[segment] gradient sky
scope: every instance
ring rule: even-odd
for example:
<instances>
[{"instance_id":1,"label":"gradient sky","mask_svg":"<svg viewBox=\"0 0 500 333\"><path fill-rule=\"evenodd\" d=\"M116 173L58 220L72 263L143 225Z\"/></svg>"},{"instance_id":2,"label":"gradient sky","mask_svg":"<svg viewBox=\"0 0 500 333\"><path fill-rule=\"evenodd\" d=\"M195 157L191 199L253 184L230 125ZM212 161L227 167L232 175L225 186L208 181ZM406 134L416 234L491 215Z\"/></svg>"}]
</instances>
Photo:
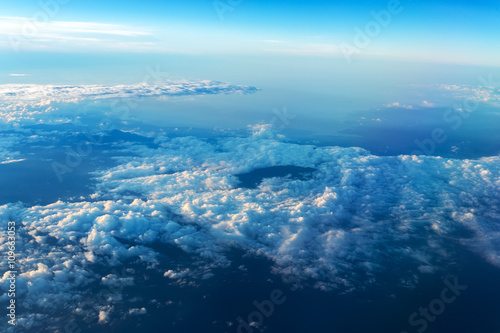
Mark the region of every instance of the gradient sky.
<instances>
[{"instance_id":1,"label":"gradient sky","mask_svg":"<svg viewBox=\"0 0 500 333\"><path fill-rule=\"evenodd\" d=\"M219 11L211 0L173 1L95 1L59 0L63 3L53 12L42 9L41 4L55 1L22 0L14 2L3 3L0 20L0 48L8 52L66 52L97 53L108 52L184 54L244 55L260 55L289 54L319 57L344 57L339 45L354 45L355 27L364 30L366 24L373 20L372 13L388 9L388 1L293 1L223 0L218 2ZM498 1L481 0L475 1L421 1L400 0L402 11L392 15L391 22L372 38L368 46L360 48L353 58L361 58L500 66L500 35L500 6ZM30 20L37 27L34 32L25 27ZM48 24L33 22L33 17L41 21L50 20Z\"/></svg>"}]
</instances>

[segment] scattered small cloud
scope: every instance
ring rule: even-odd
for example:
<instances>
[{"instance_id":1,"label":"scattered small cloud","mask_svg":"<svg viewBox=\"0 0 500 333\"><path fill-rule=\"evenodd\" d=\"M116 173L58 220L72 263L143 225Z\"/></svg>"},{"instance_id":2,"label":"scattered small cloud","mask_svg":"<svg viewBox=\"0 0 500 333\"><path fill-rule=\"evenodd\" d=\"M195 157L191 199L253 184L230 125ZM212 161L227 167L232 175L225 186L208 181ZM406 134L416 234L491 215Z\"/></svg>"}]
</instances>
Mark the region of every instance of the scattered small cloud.
<instances>
[{"instance_id":1,"label":"scattered small cloud","mask_svg":"<svg viewBox=\"0 0 500 333\"><path fill-rule=\"evenodd\" d=\"M7 164L21 162L25 160L26 159L12 159L8 160L0 162L0 164Z\"/></svg>"},{"instance_id":2,"label":"scattered small cloud","mask_svg":"<svg viewBox=\"0 0 500 333\"><path fill-rule=\"evenodd\" d=\"M413 109L415 108L411 105L408 105L402 104L398 102L394 102L385 105L383 106L390 108L400 108L409 109Z\"/></svg>"}]
</instances>

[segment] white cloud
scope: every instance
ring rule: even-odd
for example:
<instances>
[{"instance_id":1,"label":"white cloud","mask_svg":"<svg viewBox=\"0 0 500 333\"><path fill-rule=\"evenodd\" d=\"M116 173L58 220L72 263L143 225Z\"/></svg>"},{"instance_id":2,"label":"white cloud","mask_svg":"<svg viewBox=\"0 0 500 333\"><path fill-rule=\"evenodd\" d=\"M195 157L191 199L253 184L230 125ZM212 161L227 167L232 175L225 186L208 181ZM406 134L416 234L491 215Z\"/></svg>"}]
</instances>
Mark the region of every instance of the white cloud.
<instances>
[{"instance_id":1,"label":"white cloud","mask_svg":"<svg viewBox=\"0 0 500 333\"><path fill-rule=\"evenodd\" d=\"M68 42L74 47L89 47L89 44L105 48L112 48L119 47L122 42L136 43L143 43L152 41L152 33L148 29L128 26L119 24L115 24L92 22L75 22L48 20L42 21L36 21L32 18L16 17L0 17L0 36L5 36L6 39L10 41L10 46L17 50L21 48L39 49L68 47Z\"/></svg>"},{"instance_id":2,"label":"white cloud","mask_svg":"<svg viewBox=\"0 0 500 333\"><path fill-rule=\"evenodd\" d=\"M12 163L21 162L25 160L26 159L7 159L7 160L0 162L0 164L8 164Z\"/></svg>"},{"instance_id":3,"label":"white cloud","mask_svg":"<svg viewBox=\"0 0 500 333\"><path fill-rule=\"evenodd\" d=\"M500 227L493 221L499 221L500 156L475 160L460 160L421 156L374 156L359 148L319 147L283 142L266 125L253 126L251 136L223 138L210 142L192 137L157 137L159 148L131 147L140 157L121 156L118 166L96 173L98 201L66 203L61 201L45 206L24 207L10 204L0 207L1 224L12 218L19 220L25 247L19 255L20 276L17 284L25 307L34 309L46 298L54 307L65 303L60 300L85 299L84 288L97 280L105 287L119 289L133 284L135 280L112 273L101 278L94 269L95 265L121 266L127 260L135 259L181 284L214 276L210 267L230 265L225 252L234 246L273 260L275 271L293 284L308 279L321 289L336 288L352 290L378 281L377 276L391 265L404 264L409 270L400 282L411 286L418 283L418 275L438 271L447 261L449 255L443 239L457 236L457 230L468 229L472 234L459 239L494 264L500 265ZM277 165L292 165L316 168L310 179L270 178L254 189L239 188L235 174ZM153 243L167 243L199 258L195 267L161 267ZM102 322L110 321L105 303L92 305L94 315ZM123 200L124 193L136 193L145 199ZM133 308L128 315L144 314L141 308ZM0 281L5 288L7 282L5 276Z\"/></svg>"},{"instance_id":4,"label":"white cloud","mask_svg":"<svg viewBox=\"0 0 500 333\"><path fill-rule=\"evenodd\" d=\"M399 108L410 109L414 109L414 106L410 105L401 104L400 102L395 102L384 105L384 106L390 108Z\"/></svg>"},{"instance_id":5,"label":"white cloud","mask_svg":"<svg viewBox=\"0 0 500 333\"><path fill-rule=\"evenodd\" d=\"M12 134L9 135L5 134L0 136L0 164L6 164L19 162L25 160L21 158L21 154L14 148L21 143L21 139L19 136Z\"/></svg>"},{"instance_id":6,"label":"white cloud","mask_svg":"<svg viewBox=\"0 0 500 333\"><path fill-rule=\"evenodd\" d=\"M500 88L498 87L498 83L490 83L497 85L481 85L477 86L465 85L437 85L437 88L451 95L456 99L463 101L467 105L473 106L475 102L488 103L498 106L500 106ZM485 82L487 84L489 83L486 80Z\"/></svg>"},{"instance_id":7,"label":"white cloud","mask_svg":"<svg viewBox=\"0 0 500 333\"><path fill-rule=\"evenodd\" d=\"M375 156L360 148L323 147L288 143L270 125L250 125L248 137L231 137L206 140L193 137L156 136L157 149L140 145L122 146L117 166L94 173L97 183L92 200L79 202L56 202L49 205L28 207L18 204L0 205L0 229L5 230L6 222L13 219L19 222L19 236L24 242L18 253L20 273L17 287L24 307L35 315L25 319L24 326L34 330L44 316L40 309L64 307L82 316L96 317L95 321L104 324L112 320L114 311L109 303L126 302L121 295L122 288L136 285L133 277L114 272L101 275L96 267L122 268L123 263L133 261L159 273L172 283L187 284L217 276L213 267L228 267L231 263L226 254L229 249L237 248L271 260L274 271L291 283L299 283L307 280L320 289L337 288L348 291L378 283L378 274L393 265L404 264L408 269L407 275L401 276L401 284L415 286L420 275L438 271L450 258L443 240L453 236L494 264L500 265L499 189L500 185L500 157L495 156L474 160L463 160L426 156ZM84 99L133 98L214 93L252 92L255 88L230 85L211 81L183 82L161 85L102 86L0 85L0 94L6 103L0 115L4 121L24 125L34 120L48 122L61 116L51 101L61 102ZM276 177L266 179L255 189L239 188L236 174L278 165L290 165L315 168L310 178L302 180ZM161 254L154 246L159 243L177 247L196 259L191 267L161 267ZM12 134L0 140L0 161L13 161L20 156L12 151L20 139ZM102 300L96 300L88 295L89 288L94 285L119 291ZM128 307L127 315L146 314L146 308ZM5 252L5 231L0 232L0 251ZM470 231L470 236L456 236L463 229ZM0 280L3 289L8 283L5 274ZM0 269L6 271L6 261L0 261Z\"/></svg>"},{"instance_id":8,"label":"white cloud","mask_svg":"<svg viewBox=\"0 0 500 333\"><path fill-rule=\"evenodd\" d=\"M74 108L69 103L100 101L104 103L112 103L106 107L119 113L123 113L123 108L131 108L134 103L142 99L152 98L161 99L169 97L222 94L247 94L255 92L259 89L250 86L234 85L226 83L206 80L196 81L178 80L180 81L167 81L156 84L149 84L143 83L128 85L48 85L26 84L6 84L0 85L0 122L14 126L33 124L64 124L75 120Z\"/></svg>"},{"instance_id":9,"label":"white cloud","mask_svg":"<svg viewBox=\"0 0 500 333\"><path fill-rule=\"evenodd\" d=\"M143 315L147 313L147 310L144 308L134 308L129 310L129 314L134 315Z\"/></svg>"},{"instance_id":10,"label":"white cloud","mask_svg":"<svg viewBox=\"0 0 500 333\"><path fill-rule=\"evenodd\" d=\"M415 109L419 107L429 107L427 108L435 107L435 104L427 101L425 100L423 100L419 105L403 104L399 102L395 102L384 105L385 107L390 108L398 108L411 109Z\"/></svg>"},{"instance_id":11,"label":"white cloud","mask_svg":"<svg viewBox=\"0 0 500 333\"><path fill-rule=\"evenodd\" d=\"M0 85L0 98L5 101L13 102L26 101L50 101L65 102L85 99L93 100L98 99L128 98L133 99L149 97L174 96L200 95L226 93L251 93L257 91L254 87L233 85L221 82L205 80L203 81L171 81L159 84L146 84L146 83L130 85L47 85L25 84L6 84Z\"/></svg>"}]
</instances>

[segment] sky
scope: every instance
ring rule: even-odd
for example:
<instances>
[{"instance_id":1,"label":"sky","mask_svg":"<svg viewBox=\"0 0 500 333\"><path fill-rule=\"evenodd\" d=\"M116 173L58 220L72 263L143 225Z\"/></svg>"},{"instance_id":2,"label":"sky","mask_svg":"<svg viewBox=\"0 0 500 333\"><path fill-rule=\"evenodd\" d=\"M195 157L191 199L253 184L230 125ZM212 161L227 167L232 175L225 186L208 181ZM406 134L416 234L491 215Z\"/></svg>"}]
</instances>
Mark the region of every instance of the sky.
<instances>
[{"instance_id":1,"label":"sky","mask_svg":"<svg viewBox=\"0 0 500 333\"><path fill-rule=\"evenodd\" d=\"M342 1L316 1L312 4L304 1L260 1L240 0L204 1L198 0L186 2L174 1L86 1L50 0L40 1L24 0L2 4L2 15L0 19L0 48L8 52L28 52L87 53L112 52L173 54L254 55L264 56L291 55L344 58L347 45L358 48L353 58L362 58L498 66L500 58L494 56L500 47L498 33L500 26L498 2L485 0L477 1L392 1L359 1L346 3ZM356 44L356 36L368 27L373 28L367 45ZM383 24L374 27L375 15Z\"/></svg>"},{"instance_id":2,"label":"sky","mask_svg":"<svg viewBox=\"0 0 500 333\"><path fill-rule=\"evenodd\" d=\"M462 85L470 92L483 87L481 77L492 77L495 83L500 76L499 5L493 1L371 1L342 2L338 1L287 1L213 0L184 2L176 1L102 1L52 0L38 1L25 0L3 4L0 19L0 84L40 84L113 85L163 82L169 80L211 80L259 88L259 93L246 96L214 96L190 97L190 101L141 103L142 118L174 126L183 126L197 118L197 126L243 128L249 123L268 122L273 116L272 110L286 108L303 119L289 126L302 130L329 133L347 120L341 118L341 114L377 109L387 105L452 107L456 97L434 88L440 85ZM164 109L179 113L174 117L165 117Z\"/></svg>"},{"instance_id":3,"label":"sky","mask_svg":"<svg viewBox=\"0 0 500 333\"><path fill-rule=\"evenodd\" d=\"M160 332L239 332L237 317L251 312L253 298L268 297L272 285L287 291L289 309L269 320L270 332L339 331L408 332L412 312L442 294L443 277L454 274L471 288L456 304L427 332L498 332L500 245L500 133L498 129L500 110L499 1L420 0L330 1L194 0L188 1L74 0L18 0L0 4L0 189L0 231L14 220L23 246L18 249L18 274L19 325L31 332L68 332L67 322L76 320L83 332ZM264 175L255 186L243 185L241 175ZM0 273L0 289L10 288L9 275ZM4 232L0 232L0 252L8 252ZM300 177L287 176L295 167L308 172ZM0 260L0 271L6 273L7 260ZM99 291L115 289L107 299ZM264 267L246 262L255 257ZM334 293L345 299L332 302Z\"/></svg>"}]
</instances>

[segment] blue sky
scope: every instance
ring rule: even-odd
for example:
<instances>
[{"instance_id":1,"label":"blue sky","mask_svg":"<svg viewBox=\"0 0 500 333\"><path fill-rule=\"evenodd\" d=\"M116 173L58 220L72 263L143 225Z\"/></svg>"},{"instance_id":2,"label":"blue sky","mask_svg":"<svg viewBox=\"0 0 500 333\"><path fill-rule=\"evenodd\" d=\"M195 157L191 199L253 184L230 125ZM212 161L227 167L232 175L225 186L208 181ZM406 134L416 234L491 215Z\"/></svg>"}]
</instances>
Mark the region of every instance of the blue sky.
<instances>
[{"instance_id":1,"label":"blue sky","mask_svg":"<svg viewBox=\"0 0 500 333\"><path fill-rule=\"evenodd\" d=\"M388 9L389 1L358 1L354 2L334 1L278 1L222 0L218 2L219 13L211 0L177 1L150 1L146 3L134 1L95 1L61 0L58 10L52 13L42 9L40 3L55 3L50 1L25 0L3 4L0 26L0 48L12 52L12 39L22 41L19 52L66 52L96 53L109 52L177 54L254 55L296 55L318 57L344 57L339 45L354 45L356 27L364 31L367 23L374 20L372 13ZM370 38L370 45L362 48L353 56L361 58L500 66L500 46L498 34L500 30L499 3L492 1L419 1L401 0L399 7L401 11L391 15L390 23ZM49 24L38 24L35 34L26 36L25 19L49 17Z\"/></svg>"}]
</instances>

